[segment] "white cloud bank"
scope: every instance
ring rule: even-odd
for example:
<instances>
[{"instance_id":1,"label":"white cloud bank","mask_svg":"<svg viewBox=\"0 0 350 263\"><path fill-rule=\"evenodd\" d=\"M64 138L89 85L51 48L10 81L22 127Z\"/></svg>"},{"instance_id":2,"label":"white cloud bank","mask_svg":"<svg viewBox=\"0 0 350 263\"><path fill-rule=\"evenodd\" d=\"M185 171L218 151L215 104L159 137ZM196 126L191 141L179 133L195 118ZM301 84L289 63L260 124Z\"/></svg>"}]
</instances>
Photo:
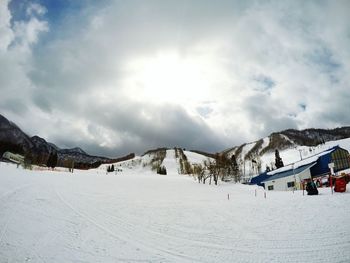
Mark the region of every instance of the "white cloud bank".
<instances>
[{"instance_id":1,"label":"white cloud bank","mask_svg":"<svg viewBox=\"0 0 350 263\"><path fill-rule=\"evenodd\" d=\"M33 134L39 134L62 146L80 145L93 153L119 154L131 151L141 152L150 147L165 146L179 146L215 151L250 140L255 140L274 131L289 128L323 127L328 128L350 124L350 116L347 109L350 99L350 17L350 5L348 1L159 1L120 1L106 2L98 6L89 5L78 11L67 13L53 32L49 31L49 25L44 19L44 15L50 16L50 9L35 3L28 5L27 12L29 19L11 22L11 13L8 8L8 2L2 1L0 5L0 67L5 69L0 74L1 93L6 95L0 99L0 111ZM40 35L45 32L48 39L44 44L40 42Z\"/></svg>"}]
</instances>

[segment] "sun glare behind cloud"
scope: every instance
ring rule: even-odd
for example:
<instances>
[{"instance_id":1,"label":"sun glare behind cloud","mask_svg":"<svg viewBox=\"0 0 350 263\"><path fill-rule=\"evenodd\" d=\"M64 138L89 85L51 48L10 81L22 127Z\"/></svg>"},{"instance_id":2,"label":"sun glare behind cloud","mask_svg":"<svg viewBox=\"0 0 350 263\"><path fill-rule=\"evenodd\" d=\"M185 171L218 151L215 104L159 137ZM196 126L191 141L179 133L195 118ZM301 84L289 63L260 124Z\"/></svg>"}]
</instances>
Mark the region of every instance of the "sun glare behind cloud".
<instances>
[{"instance_id":1,"label":"sun glare behind cloud","mask_svg":"<svg viewBox=\"0 0 350 263\"><path fill-rule=\"evenodd\" d=\"M179 104L190 103L197 103L210 96L210 89L211 77L208 68L208 63L203 62L201 58L190 58L182 57L175 52L168 52L164 53L159 53L152 57L148 57L131 60L127 65L128 71L128 77L123 85L127 94L137 100L138 97L146 98L153 103L175 103Z\"/></svg>"}]
</instances>

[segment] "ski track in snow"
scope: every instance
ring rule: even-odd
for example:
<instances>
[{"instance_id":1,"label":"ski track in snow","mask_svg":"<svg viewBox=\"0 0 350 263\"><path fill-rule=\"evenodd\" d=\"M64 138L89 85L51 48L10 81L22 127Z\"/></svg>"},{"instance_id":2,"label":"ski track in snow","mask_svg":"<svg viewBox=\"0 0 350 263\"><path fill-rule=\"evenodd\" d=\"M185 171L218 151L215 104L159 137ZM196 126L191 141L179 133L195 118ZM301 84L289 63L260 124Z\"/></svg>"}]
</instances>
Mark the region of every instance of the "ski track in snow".
<instances>
[{"instance_id":1,"label":"ski track in snow","mask_svg":"<svg viewBox=\"0 0 350 263\"><path fill-rule=\"evenodd\" d=\"M302 192L267 192L267 198L262 197L264 192L260 187L257 191L257 197L253 196L256 187L249 186L224 184L213 186L198 184L188 177L179 175L170 169L177 163L171 151L165 159L171 176L161 176L148 173L142 174L141 170L127 170L117 175L96 175L97 171L77 171L73 174L46 172L29 172L0 163L0 262L191 262L350 262L350 229L347 225L350 219L350 190L343 194L336 193L332 196L329 189L321 189L319 196L302 196ZM229 193L231 200L226 200Z\"/></svg>"},{"instance_id":2,"label":"ski track in snow","mask_svg":"<svg viewBox=\"0 0 350 263\"><path fill-rule=\"evenodd\" d=\"M32 184L25 184L18 187L16 187L4 193L0 196L0 201L3 202L3 199L11 197L11 196L16 194L19 190L22 190L31 185ZM8 217L7 218L4 225L0 231L0 244L1 244L9 223L13 216L15 209L15 207L12 207Z\"/></svg>"},{"instance_id":3,"label":"ski track in snow","mask_svg":"<svg viewBox=\"0 0 350 263\"><path fill-rule=\"evenodd\" d=\"M7 230L8 226L9 223L13 216L14 212L14 208L13 207L7 218L4 225L1 230L0 233L0 243L1 245L4 236Z\"/></svg>"},{"instance_id":4,"label":"ski track in snow","mask_svg":"<svg viewBox=\"0 0 350 263\"><path fill-rule=\"evenodd\" d=\"M8 230L10 222L13 220L16 215L17 211L17 204L21 202L20 198L22 198L21 192L26 190L28 188L34 184L25 184L18 187L16 187L11 190L6 192L0 196L0 200L1 200L3 205L10 202L5 202L2 200L7 199L7 201L15 199L12 205L9 206L10 213L9 211L8 216L9 217L5 217L5 223L2 228L0 232L0 248L6 241L6 234ZM35 246L29 249L20 245L17 245L19 249L26 251L28 254L33 255L35 259L39 262L46 263L46 262L41 256L36 249ZM27 257L25 261L28 261L29 257Z\"/></svg>"},{"instance_id":5,"label":"ski track in snow","mask_svg":"<svg viewBox=\"0 0 350 263\"><path fill-rule=\"evenodd\" d=\"M166 249L160 249L155 246L150 246L141 242L138 242L132 239L132 236L127 237L128 233L132 231L131 228L128 228L128 223L124 221L120 221L120 230L121 234L116 234L109 229L109 228L102 225L95 220L84 214L63 198L61 194L55 189L55 192L61 201L76 213L93 224L95 226L118 240L122 240L127 242L136 247L140 247L151 252L158 251L166 254L166 258L170 257L175 260L179 260L183 261L184 259L192 261L198 261L194 258L188 257L187 256L175 253ZM113 226L115 223L108 222ZM96 211L97 213L101 213L101 211ZM109 215L104 213L107 217ZM117 219L116 216L112 218Z\"/></svg>"},{"instance_id":6,"label":"ski track in snow","mask_svg":"<svg viewBox=\"0 0 350 263\"><path fill-rule=\"evenodd\" d=\"M5 192L0 196L0 200L1 200L13 194L16 194L16 192L30 186L32 184L26 184L22 185L18 187L16 187L10 190Z\"/></svg>"}]
</instances>

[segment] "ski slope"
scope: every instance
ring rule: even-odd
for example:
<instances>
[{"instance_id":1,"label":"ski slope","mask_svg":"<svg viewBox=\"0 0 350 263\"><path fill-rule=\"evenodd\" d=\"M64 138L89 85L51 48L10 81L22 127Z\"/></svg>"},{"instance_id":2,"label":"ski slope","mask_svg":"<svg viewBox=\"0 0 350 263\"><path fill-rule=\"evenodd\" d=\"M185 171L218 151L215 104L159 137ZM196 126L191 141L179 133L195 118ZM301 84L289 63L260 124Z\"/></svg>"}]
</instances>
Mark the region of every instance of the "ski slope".
<instances>
[{"instance_id":1,"label":"ski slope","mask_svg":"<svg viewBox=\"0 0 350 263\"><path fill-rule=\"evenodd\" d=\"M179 174L180 169L179 166L179 165L175 157L175 151L173 150L167 150L166 152L166 156L163 161L162 164L162 165L166 167L167 173L170 175Z\"/></svg>"},{"instance_id":2,"label":"ski slope","mask_svg":"<svg viewBox=\"0 0 350 263\"><path fill-rule=\"evenodd\" d=\"M184 153L186 156L188 160L191 164L199 164L203 165L204 161L212 160L213 162L213 158L211 158L204 156L204 155L189 151L184 151Z\"/></svg>"},{"instance_id":3,"label":"ski slope","mask_svg":"<svg viewBox=\"0 0 350 263\"><path fill-rule=\"evenodd\" d=\"M136 156L132 159L116 163L112 163L117 168L125 169L129 170L131 169L135 172L139 172L142 173L146 171L151 171L151 161L154 155L152 153L141 156ZM180 165L180 159L176 157L174 148L166 150L166 155L164 159L161 164L161 165L166 167L168 175L179 175L179 171L181 170ZM199 164L203 165L205 161L214 160L204 155L189 151L184 151L188 161L192 165ZM112 164L103 164L97 170L102 174L106 174L107 167ZM157 173L154 170L153 173Z\"/></svg>"},{"instance_id":4,"label":"ski slope","mask_svg":"<svg viewBox=\"0 0 350 263\"><path fill-rule=\"evenodd\" d=\"M0 163L0 262L191 262L350 262L350 192L331 195L329 189L321 189L321 196L303 196L301 192L268 192L265 200L262 189L258 189L255 198L255 187L242 185L222 184L218 186L198 184L191 177L156 175L148 169L124 168L122 173L106 175L102 170L76 171L72 173L45 171L26 171L11 165Z\"/></svg>"}]
</instances>

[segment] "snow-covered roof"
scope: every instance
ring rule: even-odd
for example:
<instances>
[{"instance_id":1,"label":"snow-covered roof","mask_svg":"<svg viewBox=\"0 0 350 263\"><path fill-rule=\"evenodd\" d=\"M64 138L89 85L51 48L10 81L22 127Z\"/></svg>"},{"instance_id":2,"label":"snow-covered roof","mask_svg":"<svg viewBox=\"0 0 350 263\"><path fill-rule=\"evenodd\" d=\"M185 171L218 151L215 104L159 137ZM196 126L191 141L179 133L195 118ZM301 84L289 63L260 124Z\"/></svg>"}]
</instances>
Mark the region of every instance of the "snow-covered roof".
<instances>
[{"instance_id":1,"label":"snow-covered roof","mask_svg":"<svg viewBox=\"0 0 350 263\"><path fill-rule=\"evenodd\" d=\"M272 181L278 179L286 177L293 175L297 175L308 169L309 169L317 163L315 162L310 164L301 166L295 169L292 169L280 172L268 178L261 182L263 183L268 181Z\"/></svg>"},{"instance_id":2,"label":"snow-covered roof","mask_svg":"<svg viewBox=\"0 0 350 263\"><path fill-rule=\"evenodd\" d=\"M275 170L271 171L266 174L271 175L272 175L295 169L306 165L311 164L317 161L319 157L326 155L330 153L339 148L340 147L336 146L332 148L314 155L301 160L285 166Z\"/></svg>"}]
</instances>

